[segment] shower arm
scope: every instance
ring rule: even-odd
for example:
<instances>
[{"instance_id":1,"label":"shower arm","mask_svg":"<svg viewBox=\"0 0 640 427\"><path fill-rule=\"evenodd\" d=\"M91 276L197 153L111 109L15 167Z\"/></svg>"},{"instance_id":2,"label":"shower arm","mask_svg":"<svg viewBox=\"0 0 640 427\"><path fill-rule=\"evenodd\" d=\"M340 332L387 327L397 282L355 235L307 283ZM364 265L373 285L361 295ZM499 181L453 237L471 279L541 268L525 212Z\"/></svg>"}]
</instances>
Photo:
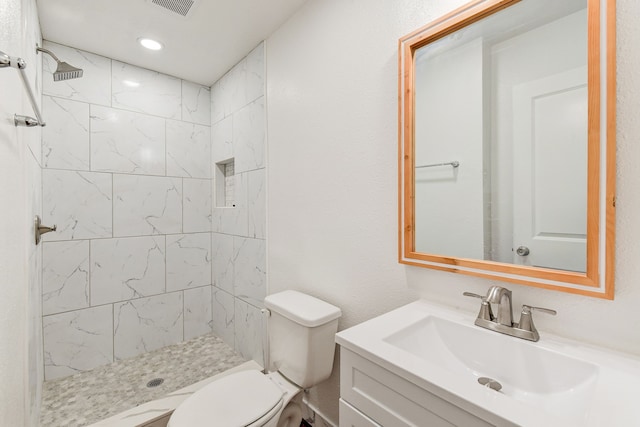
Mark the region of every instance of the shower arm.
<instances>
[{"instance_id":1,"label":"shower arm","mask_svg":"<svg viewBox=\"0 0 640 427\"><path fill-rule=\"evenodd\" d=\"M59 63L61 62L57 56L54 53L47 49L37 46L36 49L37 52L42 52L46 53L52 57L57 63Z\"/></svg>"},{"instance_id":2,"label":"shower arm","mask_svg":"<svg viewBox=\"0 0 640 427\"><path fill-rule=\"evenodd\" d=\"M38 126L45 126L46 124L43 120L34 95L28 80L25 70L27 63L21 58L11 57L3 52L0 51L0 68L5 68L10 67L18 70L33 110L37 118L15 114L14 115L14 122L15 126L25 126L29 127Z\"/></svg>"}]
</instances>

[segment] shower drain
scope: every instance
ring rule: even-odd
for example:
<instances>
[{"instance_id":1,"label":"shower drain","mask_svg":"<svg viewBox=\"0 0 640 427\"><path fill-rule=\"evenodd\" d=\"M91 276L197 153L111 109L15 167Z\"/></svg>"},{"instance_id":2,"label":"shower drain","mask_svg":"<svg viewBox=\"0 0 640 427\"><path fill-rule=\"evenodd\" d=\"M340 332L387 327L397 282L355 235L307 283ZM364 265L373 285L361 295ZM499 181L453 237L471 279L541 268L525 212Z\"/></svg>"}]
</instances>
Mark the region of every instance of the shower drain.
<instances>
[{"instance_id":1,"label":"shower drain","mask_svg":"<svg viewBox=\"0 0 640 427\"><path fill-rule=\"evenodd\" d=\"M146 385L149 389L150 388L156 387L160 385L164 382L164 379L162 378L155 378L147 383Z\"/></svg>"}]
</instances>

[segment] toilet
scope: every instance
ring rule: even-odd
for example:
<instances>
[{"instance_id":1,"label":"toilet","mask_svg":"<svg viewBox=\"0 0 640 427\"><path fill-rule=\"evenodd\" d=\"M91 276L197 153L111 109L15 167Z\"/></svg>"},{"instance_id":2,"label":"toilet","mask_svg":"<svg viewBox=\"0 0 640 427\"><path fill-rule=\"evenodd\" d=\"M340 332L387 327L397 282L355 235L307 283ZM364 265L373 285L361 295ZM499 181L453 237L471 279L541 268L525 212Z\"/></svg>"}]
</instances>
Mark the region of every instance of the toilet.
<instances>
[{"instance_id":1,"label":"toilet","mask_svg":"<svg viewBox=\"0 0 640 427\"><path fill-rule=\"evenodd\" d=\"M289 290L267 296L264 302L270 313L268 324L268 339L271 370L266 374L256 370L242 371L225 376L207 385L185 400L172 414L167 427L299 427L301 419L301 392L327 379L332 371L334 355L334 339L341 310L337 307L313 297L296 291Z\"/></svg>"}]
</instances>

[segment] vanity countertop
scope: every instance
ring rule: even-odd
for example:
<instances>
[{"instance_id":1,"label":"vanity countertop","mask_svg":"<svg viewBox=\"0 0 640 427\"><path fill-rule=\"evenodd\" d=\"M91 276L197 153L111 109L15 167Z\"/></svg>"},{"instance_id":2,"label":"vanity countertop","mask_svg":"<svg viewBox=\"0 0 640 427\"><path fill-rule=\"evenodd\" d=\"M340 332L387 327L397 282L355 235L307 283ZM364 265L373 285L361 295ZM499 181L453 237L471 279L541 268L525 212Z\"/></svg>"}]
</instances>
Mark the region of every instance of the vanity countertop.
<instances>
[{"instance_id":1,"label":"vanity countertop","mask_svg":"<svg viewBox=\"0 0 640 427\"><path fill-rule=\"evenodd\" d=\"M474 326L475 315L422 300L419 300L340 332L336 336L336 342L343 347L377 364L383 368L426 390L437 393L446 400L461 407L468 406L487 411L505 420L505 425L581 427L622 426L640 426L640 417L636 408L640 394L640 358L552 335L542 331L540 341L530 342ZM503 387L499 392L478 384L478 378L487 376L501 383Z\"/></svg>"}]
</instances>

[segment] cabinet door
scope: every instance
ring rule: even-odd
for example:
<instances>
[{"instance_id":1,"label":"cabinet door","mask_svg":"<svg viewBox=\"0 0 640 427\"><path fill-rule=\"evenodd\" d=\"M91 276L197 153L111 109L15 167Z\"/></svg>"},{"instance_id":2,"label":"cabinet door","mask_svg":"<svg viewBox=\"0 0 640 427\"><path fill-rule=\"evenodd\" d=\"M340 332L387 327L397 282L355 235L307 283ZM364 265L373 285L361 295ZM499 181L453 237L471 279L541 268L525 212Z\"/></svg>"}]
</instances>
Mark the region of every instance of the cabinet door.
<instances>
[{"instance_id":1,"label":"cabinet door","mask_svg":"<svg viewBox=\"0 0 640 427\"><path fill-rule=\"evenodd\" d=\"M340 427L382 427L356 409L354 408L342 399L340 399L339 404L339 423Z\"/></svg>"},{"instance_id":2,"label":"cabinet door","mask_svg":"<svg viewBox=\"0 0 640 427\"><path fill-rule=\"evenodd\" d=\"M341 364L340 395L343 400L379 425L386 427L490 427L496 425L506 426L512 423L492 422L500 418L470 404L461 407L444 398L446 393L439 389L427 390L342 347L340 356Z\"/></svg>"}]
</instances>

